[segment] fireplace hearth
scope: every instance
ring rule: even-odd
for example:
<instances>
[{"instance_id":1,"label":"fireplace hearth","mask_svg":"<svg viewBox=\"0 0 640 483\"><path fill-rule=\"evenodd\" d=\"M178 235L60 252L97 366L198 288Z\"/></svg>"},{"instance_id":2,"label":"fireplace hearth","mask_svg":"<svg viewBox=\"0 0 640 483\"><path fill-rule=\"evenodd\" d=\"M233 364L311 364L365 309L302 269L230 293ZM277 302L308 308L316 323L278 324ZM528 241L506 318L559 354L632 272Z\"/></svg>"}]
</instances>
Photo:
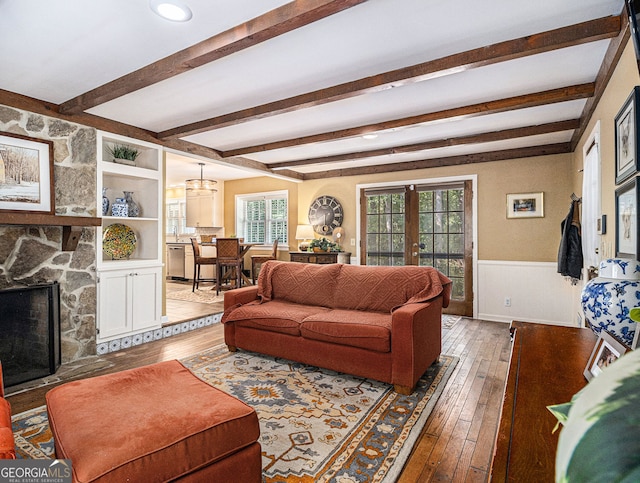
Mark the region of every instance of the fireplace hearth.
<instances>
[{"instance_id":1,"label":"fireplace hearth","mask_svg":"<svg viewBox=\"0 0 640 483\"><path fill-rule=\"evenodd\" d=\"M5 385L10 386L54 374L61 365L60 322L60 291L58 283L0 290L0 359L2 363Z\"/></svg>"}]
</instances>

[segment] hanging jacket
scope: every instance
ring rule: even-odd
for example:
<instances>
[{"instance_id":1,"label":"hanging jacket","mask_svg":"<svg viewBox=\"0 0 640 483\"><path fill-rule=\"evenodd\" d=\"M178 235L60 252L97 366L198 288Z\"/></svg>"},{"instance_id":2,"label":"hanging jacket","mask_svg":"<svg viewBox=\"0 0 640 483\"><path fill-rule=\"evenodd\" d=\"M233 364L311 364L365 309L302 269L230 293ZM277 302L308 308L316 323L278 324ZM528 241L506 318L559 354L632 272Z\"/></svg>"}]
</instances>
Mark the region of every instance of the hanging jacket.
<instances>
[{"instance_id":1,"label":"hanging jacket","mask_svg":"<svg viewBox=\"0 0 640 483\"><path fill-rule=\"evenodd\" d=\"M581 227L579 219L579 201L573 201L568 214L565 219L561 222L561 240L558 255L558 271L561 275L569 277L574 285L581 279L583 263L583 258L581 236Z\"/></svg>"}]
</instances>

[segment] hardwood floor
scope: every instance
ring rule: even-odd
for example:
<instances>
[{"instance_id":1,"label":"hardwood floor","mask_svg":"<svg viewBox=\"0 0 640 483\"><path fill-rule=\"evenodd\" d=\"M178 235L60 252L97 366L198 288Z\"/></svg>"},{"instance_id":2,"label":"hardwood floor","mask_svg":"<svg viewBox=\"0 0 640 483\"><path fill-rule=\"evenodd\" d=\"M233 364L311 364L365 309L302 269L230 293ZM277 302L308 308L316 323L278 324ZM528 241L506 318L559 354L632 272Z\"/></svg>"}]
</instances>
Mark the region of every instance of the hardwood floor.
<instances>
[{"instance_id":1,"label":"hardwood floor","mask_svg":"<svg viewBox=\"0 0 640 483\"><path fill-rule=\"evenodd\" d=\"M223 311L223 304L213 304L193 302L189 302L166 298L166 312L169 320L169 324L194 319L214 313L218 313ZM192 288L192 282L172 281L166 281L166 292L188 290ZM215 296L215 285L207 282L200 282L200 288L205 289L213 288L212 297Z\"/></svg>"},{"instance_id":2,"label":"hardwood floor","mask_svg":"<svg viewBox=\"0 0 640 483\"><path fill-rule=\"evenodd\" d=\"M402 483L427 482L482 482L487 480L498 422L511 345L508 324L464 318L443 336L443 353L458 356L460 360L427 422L398 481ZM15 414L44 404L44 394L56 385L70 380L114 372L166 360L181 358L219 344L223 343L223 327L219 324L87 360L73 367L61 368L57 375L61 381L12 394L8 398Z\"/></svg>"},{"instance_id":3,"label":"hardwood floor","mask_svg":"<svg viewBox=\"0 0 640 483\"><path fill-rule=\"evenodd\" d=\"M460 360L427 422L406 466L397 482L401 483L426 482L485 482L488 478L508 367L511 345L508 324L463 318L443 339L443 353L458 356Z\"/></svg>"}]
</instances>

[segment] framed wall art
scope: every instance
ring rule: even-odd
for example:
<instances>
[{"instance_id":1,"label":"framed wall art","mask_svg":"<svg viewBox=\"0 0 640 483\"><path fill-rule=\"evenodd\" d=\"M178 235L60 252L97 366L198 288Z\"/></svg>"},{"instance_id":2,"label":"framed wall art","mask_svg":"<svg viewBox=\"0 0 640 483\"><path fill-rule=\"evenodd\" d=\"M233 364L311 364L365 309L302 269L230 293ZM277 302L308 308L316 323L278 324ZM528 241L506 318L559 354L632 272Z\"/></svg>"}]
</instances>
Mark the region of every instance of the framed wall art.
<instances>
[{"instance_id":1,"label":"framed wall art","mask_svg":"<svg viewBox=\"0 0 640 483\"><path fill-rule=\"evenodd\" d=\"M640 155L638 141L639 112L638 107L640 96L640 86L636 86L627 99L615 118L615 180L618 185L640 170Z\"/></svg>"},{"instance_id":2,"label":"framed wall art","mask_svg":"<svg viewBox=\"0 0 640 483\"><path fill-rule=\"evenodd\" d=\"M636 259L640 253L638 243L638 206L639 196L638 183L640 178L636 177L616 190L615 194L616 202L616 257L629 258Z\"/></svg>"},{"instance_id":3,"label":"framed wall art","mask_svg":"<svg viewBox=\"0 0 640 483\"><path fill-rule=\"evenodd\" d=\"M507 218L529 218L544 217L543 192L538 193L507 194Z\"/></svg>"},{"instance_id":4,"label":"framed wall art","mask_svg":"<svg viewBox=\"0 0 640 483\"><path fill-rule=\"evenodd\" d=\"M0 211L34 212L50 214L54 212L53 142L23 136L10 133L0 132Z\"/></svg>"},{"instance_id":5,"label":"framed wall art","mask_svg":"<svg viewBox=\"0 0 640 483\"><path fill-rule=\"evenodd\" d=\"M615 339L606 331L602 330L592 352L586 367L584 371L584 375L587 380L590 380L601 373L604 368L611 364L627 352L627 348Z\"/></svg>"}]
</instances>

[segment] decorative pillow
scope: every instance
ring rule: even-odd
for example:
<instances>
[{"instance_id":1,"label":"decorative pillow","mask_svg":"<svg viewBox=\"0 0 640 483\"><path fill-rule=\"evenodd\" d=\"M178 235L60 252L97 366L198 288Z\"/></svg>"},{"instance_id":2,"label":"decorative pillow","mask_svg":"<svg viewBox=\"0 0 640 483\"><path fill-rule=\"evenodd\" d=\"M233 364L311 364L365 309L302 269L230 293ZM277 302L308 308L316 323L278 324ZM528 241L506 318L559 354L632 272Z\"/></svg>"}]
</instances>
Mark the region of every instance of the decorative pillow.
<instances>
[{"instance_id":1,"label":"decorative pillow","mask_svg":"<svg viewBox=\"0 0 640 483\"><path fill-rule=\"evenodd\" d=\"M549 407L563 426L560 436L556 456L556 482L636 482L640 480L640 350L629 352L607 367L584 388L573 397L570 403Z\"/></svg>"},{"instance_id":2,"label":"decorative pillow","mask_svg":"<svg viewBox=\"0 0 640 483\"><path fill-rule=\"evenodd\" d=\"M258 294L263 302L271 300L282 300L299 304L328 307L333 307L334 296L338 277L341 270L342 264L333 264L321 265L270 260L262 265L258 279Z\"/></svg>"},{"instance_id":3,"label":"decorative pillow","mask_svg":"<svg viewBox=\"0 0 640 483\"><path fill-rule=\"evenodd\" d=\"M405 266L370 266L344 265L338 279L333 306L340 309L388 312L407 303L425 302L441 295L446 287L450 290L451 280L432 267Z\"/></svg>"}]
</instances>

